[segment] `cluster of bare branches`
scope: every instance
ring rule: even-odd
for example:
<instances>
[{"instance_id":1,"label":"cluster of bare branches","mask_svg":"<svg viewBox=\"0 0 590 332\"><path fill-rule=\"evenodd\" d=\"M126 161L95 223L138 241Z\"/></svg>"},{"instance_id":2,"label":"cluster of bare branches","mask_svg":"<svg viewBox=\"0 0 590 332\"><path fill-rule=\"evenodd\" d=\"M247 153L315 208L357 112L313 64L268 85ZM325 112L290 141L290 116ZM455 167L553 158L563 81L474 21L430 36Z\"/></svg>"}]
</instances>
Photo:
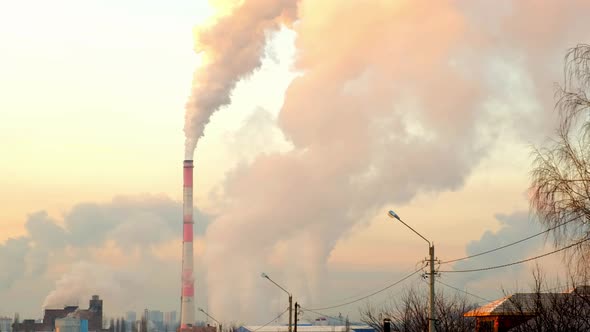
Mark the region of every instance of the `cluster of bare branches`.
<instances>
[{"instance_id":1,"label":"cluster of bare branches","mask_svg":"<svg viewBox=\"0 0 590 332\"><path fill-rule=\"evenodd\" d=\"M575 278L571 277L567 284L560 288L565 288L565 290L560 292L547 292L548 286L543 275L538 268L533 274L534 278L534 292L526 294L530 296L529 301L522 301L522 297L516 297L510 298L511 303L522 316L529 315L534 317L509 331L522 332L528 331L549 332L568 331L575 332L590 331L590 288L587 286L573 286L581 282Z\"/></svg>"},{"instance_id":2,"label":"cluster of bare branches","mask_svg":"<svg viewBox=\"0 0 590 332\"><path fill-rule=\"evenodd\" d=\"M559 115L559 123L556 136L547 147L536 149L532 173L531 194L531 206L543 224L548 228L560 225L553 232L556 245L561 246L577 242L590 236L590 102L588 94L590 90L590 45L581 44L568 51L565 58L564 83L556 91L556 109ZM590 260L590 243L585 242L568 251L569 262L581 269L586 269Z\"/></svg>"},{"instance_id":3,"label":"cluster of bare branches","mask_svg":"<svg viewBox=\"0 0 590 332\"><path fill-rule=\"evenodd\" d=\"M370 326L379 332L383 332L383 319L388 318L391 320L392 331L407 332L420 332L428 330L428 319L429 313L428 302L428 294L420 292L413 288L409 288L398 298L393 298L381 307L376 307L369 303L360 311L361 321ZM436 315L437 319L435 326L437 331L462 332L473 331L475 327L475 319L463 317L464 313L475 308L475 304L470 302L464 297L457 295L449 296L440 291L435 298Z\"/></svg>"}]
</instances>

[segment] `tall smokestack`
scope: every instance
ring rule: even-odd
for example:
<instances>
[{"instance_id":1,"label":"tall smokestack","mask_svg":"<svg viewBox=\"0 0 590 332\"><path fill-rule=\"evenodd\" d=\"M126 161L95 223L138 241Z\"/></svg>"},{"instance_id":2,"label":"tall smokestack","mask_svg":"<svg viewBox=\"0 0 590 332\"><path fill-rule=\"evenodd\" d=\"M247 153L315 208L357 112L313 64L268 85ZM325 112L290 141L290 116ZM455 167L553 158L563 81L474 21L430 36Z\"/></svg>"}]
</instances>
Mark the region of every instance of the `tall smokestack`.
<instances>
[{"instance_id":1,"label":"tall smokestack","mask_svg":"<svg viewBox=\"0 0 590 332\"><path fill-rule=\"evenodd\" d=\"M193 265L193 175L193 160L184 160L183 167L183 250L181 280L182 284L181 301L181 314L180 327L186 329L191 328L194 323L194 315L195 311L194 304L194 288Z\"/></svg>"}]
</instances>

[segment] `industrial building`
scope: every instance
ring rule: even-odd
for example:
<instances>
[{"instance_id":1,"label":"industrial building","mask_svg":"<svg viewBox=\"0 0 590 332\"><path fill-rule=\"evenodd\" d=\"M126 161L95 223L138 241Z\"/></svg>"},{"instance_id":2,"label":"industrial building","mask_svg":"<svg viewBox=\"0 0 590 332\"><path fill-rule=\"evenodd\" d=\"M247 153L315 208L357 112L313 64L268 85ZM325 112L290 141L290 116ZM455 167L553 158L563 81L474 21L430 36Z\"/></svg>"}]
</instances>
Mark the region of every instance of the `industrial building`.
<instances>
[{"instance_id":1,"label":"industrial building","mask_svg":"<svg viewBox=\"0 0 590 332\"><path fill-rule=\"evenodd\" d=\"M127 322L133 322L137 321L137 316L136 312L132 311L128 311L126 314L125 319Z\"/></svg>"},{"instance_id":2,"label":"industrial building","mask_svg":"<svg viewBox=\"0 0 590 332\"><path fill-rule=\"evenodd\" d=\"M174 327L178 324L177 319L177 315L176 311L172 311L168 312L165 312L164 315L164 325L170 327Z\"/></svg>"},{"instance_id":3,"label":"industrial building","mask_svg":"<svg viewBox=\"0 0 590 332\"><path fill-rule=\"evenodd\" d=\"M8 317L0 317L0 332L12 332L12 325L13 319Z\"/></svg>"},{"instance_id":4,"label":"industrial building","mask_svg":"<svg viewBox=\"0 0 590 332\"><path fill-rule=\"evenodd\" d=\"M137 321L137 316L136 312L132 311L128 311L126 314L125 318L126 330L128 331L132 331L132 327Z\"/></svg>"},{"instance_id":5,"label":"industrial building","mask_svg":"<svg viewBox=\"0 0 590 332\"><path fill-rule=\"evenodd\" d=\"M56 331L56 321L67 317L87 322L87 328L85 332L97 332L102 331L103 305L103 302L98 295L93 295L89 301L89 305L88 309L79 309L78 306L67 306L62 309L45 309L43 319L40 323L32 319L26 319L22 322L13 324L13 332L47 332ZM66 324L63 328L69 328ZM80 328L84 327L82 322Z\"/></svg>"},{"instance_id":6,"label":"industrial building","mask_svg":"<svg viewBox=\"0 0 590 332\"><path fill-rule=\"evenodd\" d=\"M156 310L151 310L145 309L144 313L144 317L145 317L148 323L148 330L151 326L153 330L158 331L163 331L164 329L164 314L162 311Z\"/></svg>"},{"instance_id":7,"label":"industrial building","mask_svg":"<svg viewBox=\"0 0 590 332\"><path fill-rule=\"evenodd\" d=\"M61 318L56 319L55 324L55 332L88 332L88 321L84 319L81 319L73 317L67 317Z\"/></svg>"}]
</instances>

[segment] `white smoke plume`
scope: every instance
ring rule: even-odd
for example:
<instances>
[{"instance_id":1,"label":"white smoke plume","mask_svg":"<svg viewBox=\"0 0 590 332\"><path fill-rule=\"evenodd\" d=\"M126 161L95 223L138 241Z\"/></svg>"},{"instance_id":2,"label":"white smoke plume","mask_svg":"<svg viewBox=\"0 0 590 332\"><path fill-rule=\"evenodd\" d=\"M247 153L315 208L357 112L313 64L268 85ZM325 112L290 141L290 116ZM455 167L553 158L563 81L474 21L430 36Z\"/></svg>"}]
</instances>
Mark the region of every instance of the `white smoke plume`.
<instances>
[{"instance_id":1,"label":"white smoke plume","mask_svg":"<svg viewBox=\"0 0 590 332\"><path fill-rule=\"evenodd\" d=\"M178 252L167 246L180 241L182 234L177 222L182 218L182 203L163 195L142 194L133 196L117 196L106 202L86 202L77 204L60 216L53 217L42 211L28 215L25 225L27 232L24 236L0 243L0 261L11 262L0 270L0 298L10 298L25 291L28 297L19 297L20 302L12 305L24 313L32 307L37 308L42 302L45 307L58 307L86 303L91 295L96 294L105 299L107 313L114 313L157 303L164 308L175 308L178 303L175 297L165 296L178 291L176 272L180 273L179 257L173 255ZM202 237L208 224L208 217L195 208L194 214L199 221L195 229L197 244ZM204 289L198 289L200 299L204 294ZM196 261L202 260L198 251L195 256ZM172 271L162 275L161 270Z\"/></svg>"},{"instance_id":2,"label":"white smoke plume","mask_svg":"<svg viewBox=\"0 0 590 332\"><path fill-rule=\"evenodd\" d=\"M0 243L0 260L4 262L10 262L0 272L0 290L11 287L14 282L22 277L26 273L27 267L25 260L31 248L29 239L25 237L18 238L10 238L3 244Z\"/></svg>"},{"instance_id":3,"label":"white smoke plume","mask_svg":"<svg viewBox=\"0 0 590 332\"><path fill-rule=\"evenodd\" d=\"M114 271L108 267L84 261L82 261L73 265L68 273L64 274L60 279L56 281L56 288L49 293L43 304L43 308L62 308L67 305L78 305L89 299L93 295L98 294L108 302L117 304L123 306L132 300L134 295L129 289L137 288L137 276L131 275L124 275L123 273Z\"/></svg>"},{"instance_id":4,"label":"white smoke plume","mask_svg":"<svg viewBox=\"0 0 590 332\"><path fill-rule=\"evenodd\" d=\"M560 78L546 68L559 68L566 48L584 40L590 25L584 16L586 3L530 2L524 1L504 2L502 7L487 2L421 1L372 1L310 0L299 3L296 28L296 69L303 74L293 80L286 93L278 124L293 146L290 152L261 155L248 165L241 165L226 180L225 191L228 204L207 230L206 260L210 310L223 316L261 321L272 317L268 305L269 285L260 280L260 272L275 272L279 280L306 305L325 304L313 296L322 288L322 271L335 244L352 226L373 216L387 203L404 203L422 191L435 192L460 188L466 178L487 152L505 128L513 128L528 139L534 138L538 129L544 126L552 105L545 97L552 92L552 83ZM508 75L517 67L530 82L511 81ZM514 99L532 100L532 105L507 105ZM549 15L554 23L549 29L539 29L547 24ZM526 94L514 98L515 93Z\"/></svg>"},{"instance_id":5,"label":"white smoke plume","mask_svg":"<svg viewBox=\"0 0 590 332\"><path fill-rule=\"evenodd\" d=\"M278 29L282 23L287 24L293 20L296 8L296 0L247 0L239 3L231 10L229 15L218 17L212 25L200 28L196 32L195 51L203 54L203 63L194 73L192 92L186 105L185 126L184 130L186 138L185 149L185 159L193 159L193 154L199 138L203 135L204 127L208 122L211 115L219 108L230 103L230 94L238 81L251 73L261 65L261 59L268 34Z\"/></svg>"}]
</instances>

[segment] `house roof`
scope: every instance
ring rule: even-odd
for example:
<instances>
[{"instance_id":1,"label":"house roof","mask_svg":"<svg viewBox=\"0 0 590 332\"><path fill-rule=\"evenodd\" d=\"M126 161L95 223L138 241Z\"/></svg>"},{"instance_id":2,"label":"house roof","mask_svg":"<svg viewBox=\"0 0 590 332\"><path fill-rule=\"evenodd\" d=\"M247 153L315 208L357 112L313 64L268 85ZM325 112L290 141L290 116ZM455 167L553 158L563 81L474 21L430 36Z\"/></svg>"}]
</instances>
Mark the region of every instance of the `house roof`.
<instances>
[{"instance_id":1,"label":"house roof","mask_svg":"<svg viewBox=\"0 0 590 332\"><path fill-rule=\"evenodd\" d=\"M566 293L517 293L498 300L494 301L483 306L470 311L464 314L465 317L499 316L516 315L522 316L535 315L536 308L538 308L539 304L543 306L549 306L557 297L570 295Z\"/></svg>"},{"instance_id":2,"label":"house roof","mask_svg":"<svg viewBox=\"0 0 590 332\"><path fill-rule=\"evenodd\" d=\"M483 306L470 311L464 314L464 317L502 316L512 315L527 316L534 316L536 308L543 307L548 307L561 297L565 297L570 296L574 293L584 296L590 296L590 285L580 285L561 293L517 293L489 303Z\"/></svg>"}]
</instances>

